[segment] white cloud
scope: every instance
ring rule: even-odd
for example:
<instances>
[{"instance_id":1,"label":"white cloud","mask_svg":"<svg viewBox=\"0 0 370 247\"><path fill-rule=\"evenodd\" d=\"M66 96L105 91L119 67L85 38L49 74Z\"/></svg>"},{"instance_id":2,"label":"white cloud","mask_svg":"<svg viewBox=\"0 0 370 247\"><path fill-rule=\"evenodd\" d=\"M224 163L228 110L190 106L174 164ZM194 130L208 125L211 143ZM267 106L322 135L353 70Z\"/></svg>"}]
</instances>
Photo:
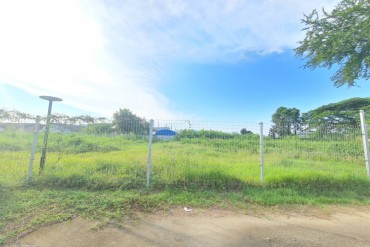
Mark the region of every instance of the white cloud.
<instances>
[{"instance_id":1,"label":"white cloud","mask_svg":"<svg viewBox=\"0 0 370 247\"><path fill-rule=\"evenodd\" d=\"M295 46L302 27L300 21L304 12L308 13L314 8L320 8L324 6L331 8L336 1L330 0L325 1L319 0L298 1L294 0L236 0L200 1L196 0L158 1L118 1L113 5L109 6L109 18L105 18L105 24L115 31L120 44L126 49L131 46L134 51L139 51L139 55L144 56L169 59L184 59L190 61L208 61L216 59L220 61L240 59L247 53L251 52L264 53L278 52Z\"/></svg>"},{"instance_id":2,"label":"white cloud","mask_svg":"<svg viewBox=\"0 0 370 247\"><path fill-rule=\"evenodd\" d=\"M171 109L171 103L156 88L166 70L167 65L176 61L187 62L232 62L248 59L248 53L267 54L293 48L301 35L299 21L304 13L324 5L331 8L336 1L308 0L219 0L215 1L177 0L140 1L134 0L118 1L89 1L65 0L61 1L39 0L30 1L24 0L0 1L0 83L10 84L23 89L34 95L49 94L64 98L64 103L86 110L109 116L119 108L129 108L141 116L161 118L176 118L184 115Z\"/></svg>"}]
</instances>

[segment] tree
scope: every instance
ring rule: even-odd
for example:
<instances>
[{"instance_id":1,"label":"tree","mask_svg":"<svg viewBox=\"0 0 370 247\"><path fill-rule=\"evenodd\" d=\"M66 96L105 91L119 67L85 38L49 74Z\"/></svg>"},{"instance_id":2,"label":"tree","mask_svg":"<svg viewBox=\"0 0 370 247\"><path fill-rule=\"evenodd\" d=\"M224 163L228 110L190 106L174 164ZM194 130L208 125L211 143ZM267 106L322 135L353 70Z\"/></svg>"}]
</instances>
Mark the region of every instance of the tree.
<instances>
[{"instance_id":1,"label":"tree","mask_svg":"<svg viewBox=\"0 0 370 247\"><path fill-rule=\"evenodd\" d=\"M113 118L113 125L116 130L121 133L128 134L128 133L141 134L145 134L149 132L149 122L144 119L139 117L134 114L128 109L120 109L114 113Z\"/></svg>"},{"instance_id":2,"label":"tree","mask_svg":"<svg viewBox=\"0 0 370 247\"><path fill-rule=\"evenodd\" d=\"M15 110L10 110L0 109L0 120L5 121L16 122L18 123L22 121L33 121L37 118L36 117L30 114L25 113Z\"/></svg>"},{"instance_id":3,"label":"tree","mask_svg":"<svg viewBox=\"0 0 370 247\"><path fill-rule=\"evenodd\" d=\"M276 111L272 116L272 122L275 124L270 128L269 135L274 138L278 136L281 137L289 135L296 134L300 126L301 120L300 116L300 112L297 108L293 108L279 107Z\"/></svg>"},{"instance_id":4,"label":"tree","mask_svg":"<svg viewBox=\"0 0 370 247\"><path fill-rule=\"evenodd\" d=\"M363 110L370 113L370 98L350 98L352 99L345 100L335 103L333 103L319 107L318 108L302 114L302 117L304 124L311 128L321 124L330 125L335 129L335 125L356 125L360 123L359 114L359 110Z\"/></svg>"},{"instance_id":5,"label":"tree","mask_svg":"<svg viewBox=\"0 0 370 247\"><path fill-rule=\"evenodd\" d=\"M240 134L242 135L253 134L253 132L246 129L247 128L243 128L240 130Z\"/></svg>"},{"instance_id":6,"label":"tree","mask_svg":"<svg viewBox=\"0 0 370 247\"><path fill-rule=\"evenodd\" d=\"M10 114L4 109L0 109L0 120L2 121L10 119Z\"/></svg>"},{"instance_id":7,"label":"tree","mask_svg":"<svg viewBox=\"0 0 370 247\"><path fill-rule=\"evenodd\" d=\"M274 139L278 137L277 136L278 131L276 125L272 125L269 130L269 132L268 136Z\"/></svg>"},{"instance_id":8,"label":"tree","mask_svg":"<svg viewBox=\"0 0 370 247\"><path fill-rule=\"evenodd\" d=\"M330 14L322 9L322 15L315 9L308 15L306 15L302 21L306 26L303 30L307 32L304 40L299 42L300 46L294 50L297 56L308 60L304 67L314 69L319 67L330 68L334 65L338 65L339 69L334 74L331 78L335 86L339 87L346 84L350 86L356 85L356 80L361 78L368 79L370 78L370 4L370 0L342 0L334 9Z\"/></svg>"},{"instance_id":9,"label":"tree","mask_svg":"<svg viewBox=\"0 0 370 247\"><path fill-rule=\"evenodd\" d=\"M71 121L71 117L67 115L63 114L55 113L51 115L51 121L52 123L56 123L69 124ZM46 121L46 116L45 119Z\"/></svg>"}]
</instances>

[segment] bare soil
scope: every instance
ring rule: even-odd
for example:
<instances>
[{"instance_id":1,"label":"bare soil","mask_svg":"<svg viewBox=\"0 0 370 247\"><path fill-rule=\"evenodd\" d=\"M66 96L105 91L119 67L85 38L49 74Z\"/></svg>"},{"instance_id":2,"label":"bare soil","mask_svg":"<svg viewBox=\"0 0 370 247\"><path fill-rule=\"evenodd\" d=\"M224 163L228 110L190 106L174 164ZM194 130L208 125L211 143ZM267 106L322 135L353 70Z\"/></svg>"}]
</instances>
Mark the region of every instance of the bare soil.
<instances>
[{"instance_id":1,"label":"bare soil","mask_svg":"<svg viewBox=\"0 0 370 247\"><path fill-rule=\"evenodd\" d=\"M144 215L134 221L126 219L122 222L105 225L101 228L98 223L79 218L70 221L41 228L21 238L12 246L33 247L96 247L106 246L110 247L135 246L162 246L166 247L179 246L254 246L296 246L323 246L328 247L333 246L337 247L344 246L370 246L370 208L342 208L328 213L318 212L292 212L268 213L249 215L228 211L212 209L195 209L191 212L185 212L181 207L167 212L156 213L149 215Z\"/></svg>"}]
</instances>

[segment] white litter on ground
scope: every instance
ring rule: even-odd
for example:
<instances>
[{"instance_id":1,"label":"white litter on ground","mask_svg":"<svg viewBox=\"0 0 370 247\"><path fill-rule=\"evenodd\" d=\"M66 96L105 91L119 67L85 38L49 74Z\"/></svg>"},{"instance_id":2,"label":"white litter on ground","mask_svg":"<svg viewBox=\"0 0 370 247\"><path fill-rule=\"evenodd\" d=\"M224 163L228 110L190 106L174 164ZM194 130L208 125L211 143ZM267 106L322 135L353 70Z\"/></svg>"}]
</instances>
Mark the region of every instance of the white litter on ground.
<instances>
[{"instance_id":1,"label":"white litter on ground","mask_svg":"<svg viewBox=\"0 0 370 247\"><path fill-rule=\"evenodd\" d=\"M184 207L184 210L187 212L191 212L194 210L190 207Z\"/></svg>"}]
</instances>

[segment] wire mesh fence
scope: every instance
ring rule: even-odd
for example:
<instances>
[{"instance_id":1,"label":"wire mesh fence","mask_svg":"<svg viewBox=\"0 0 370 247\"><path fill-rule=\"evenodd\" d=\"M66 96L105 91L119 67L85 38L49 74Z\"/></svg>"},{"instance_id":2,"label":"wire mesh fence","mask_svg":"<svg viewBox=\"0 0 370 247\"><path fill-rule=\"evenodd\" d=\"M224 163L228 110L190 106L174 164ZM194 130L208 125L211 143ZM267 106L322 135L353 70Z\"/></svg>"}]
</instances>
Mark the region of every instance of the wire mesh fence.
<instances>
[{"instance_id":1,"label":"wire mesh fence","mask_svg":"<svg viewBox=\"0 0 370 247\"><path fill-rule=\"evenodd\" d=\"M8 125L8 126L1 125L0 128L0 158L1 162L0 173L0 183L13 184L18 184L20 180L26 177L27 170L27 166L30 155L30 151L32 140L32 136L31 132L27 132L23 130L12 128Z\"/></svg>"},{"instance_id":2,"label":"wire mesh fence","mask_svg":"<svg viewBox=\"0 0 370 247\"><path fill-rule=\"evenodd\" d=\"M32 180L42 186L61 187L85 187L99 189L107 189L112 188L141 186L145 180L146 164L148 144L148 130L143 130L138 123L131 123L130 132L123 134L118 134L111 124L105 123L82 125L54 124L50 128L48 139L45 167L43 174L39 176L40 168L41 150L43 146L43 142L45 125L41 125L38 137L36 153L34 158ZM26 178L29 167L31 147L34 136L32 128L26 128L21 124L16 123L3 125L0 137L2 162L0 170L0 183L18 183Z\"/></svg>"},{"instance_id":3,"label":"wire mesh fence","mask_svg":"<svg viewBox=\"0 0 370 247\"><path fill-rule=\"evenodd\" d=\"M265 124L242 122L167 121L154 121L152 136L151 156L149 158L149 121L123 121L121 126L114 125L109 121L87 124L53 123L50 129L44 174L39 175L39 163L41 154L44 127L43 123L38 135L36 154L34 158L32 178L30 182L42 187L71 188L82 187L88 189L116 189L143 188L147 182L147 174L148 160L151 164L150 177L150 187L159 188L168 186L184 188L191 187L202 188L239 189L251 184L261 184L261 154L263 154L265 183L280 181L287 177L293 177L303 179L321 176L326 176L334 179L339 177L366 178L363 144L360 126L351 125L321 125L296 128L292 125L277 126L272 124ZM13 123L8 122L0 124L0 184L19 184L26 179L29 168L32 144L34 137L34 123ZM261 143L261 129L263 133L263 147Z\"/></svg>"},{"instance_id":4,"label":"wire mesh fence","mask_svg":"<svg viewBox=\"0 0 370 247\"><path fill-rule=\"evenodd\" d=\"M157 121L155 124L155 129L153 149L153 183L161 182L173 186L179 186L186 187L190 186L205 187L214 187L218 188L226 185L230 188L239 188L246 182L256 182L259 177L259 138L258 133L260 126L252 123L232 122L168 121Z\"/></svg>"},{"instance_id":5,"label":"wire mesh fence","mask_svg":"<svg viewBox=\"0 0 370 247\"><path fill-rule=\"evenodd\" d=\"M314 173L320 175L342 176L365 177L366 173L361 134L361 127L358 125L330 125L326 124L322 125L307 126L298 130L294 133L291 131L281 132L279 136L271 136L271 131L269 137L265 139L266 178L274 179L280 176L305 176L305 174ZM268 129L277 128L286 128L286 125L277 127L271 124Z\"/></svg>"}]
</instances>

